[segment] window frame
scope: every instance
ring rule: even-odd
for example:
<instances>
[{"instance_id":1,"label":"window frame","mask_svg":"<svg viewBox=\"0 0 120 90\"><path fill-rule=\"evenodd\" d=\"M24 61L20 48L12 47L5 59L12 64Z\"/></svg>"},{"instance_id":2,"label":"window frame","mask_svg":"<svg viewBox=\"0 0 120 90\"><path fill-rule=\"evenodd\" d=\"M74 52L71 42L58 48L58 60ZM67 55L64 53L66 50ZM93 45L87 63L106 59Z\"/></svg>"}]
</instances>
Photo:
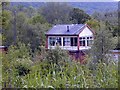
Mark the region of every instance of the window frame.
<instances>
[{"instance_id":1,"label":"window frame","mask_svg":"<svg viewBox=\"0 0 120 90\"><path fill-rule=\"evenodd\" d=\"M86 46L86 38L84 37L80 37L79 40L80 46Z\"/></svg>"},{"instance_id":2,"label":"window frame","mask_svg":"<svg viewBox=\"0 0 120 90\"><path fill-rule=\"evenodd\" d=\"M80 46L86 47L84 46L91 46L93 43L93 39L94 41L93 36L85 36L83 37L79 37L79 40Z\"/></svg>"},{"instance_id":3,"label":"window frame","mask_svg":"<svg viewBox=\"0 0 120 90\"><path fill-rule=\"evenodd\" d=\"M51 46L55 46L55 44L56 38L54 37L49 37L49 45ZM52 43L52 44L51 45L51 43Z\"/></svg>"},{"instance_id":4,"label":"window frame","mask_svg":"<svg viewBox=\"0 0 120 90\"><path fill-rule=\"evenodd\" d=\"M71 44L70 37L63 37L63 46L71 46Z\"/></svg>"}]
</instances>

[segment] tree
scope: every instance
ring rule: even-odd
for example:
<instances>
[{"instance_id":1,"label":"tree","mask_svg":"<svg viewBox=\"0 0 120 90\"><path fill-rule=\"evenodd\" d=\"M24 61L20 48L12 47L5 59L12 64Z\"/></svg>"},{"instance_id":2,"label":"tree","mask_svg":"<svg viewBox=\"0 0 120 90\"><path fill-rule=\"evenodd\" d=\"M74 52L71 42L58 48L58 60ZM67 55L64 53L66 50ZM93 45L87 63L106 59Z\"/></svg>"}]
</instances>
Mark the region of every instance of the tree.
<instances>
[{"instance_id":1,"label":"tree","mask_svg":"<svg viewBox=\"0 0 120 90\"><path fill-rule=\"evenodd\" d=\"M71 20L75 20L77 24L78 23L79 24L84 23L91 18L91 17L82 10L81 10L78 8L73 8L71 12L70 13Z\"/></svg>"},{"instance_id":2,"label":"tree","mask_svg":"<svg viewBox=\"0 0 120 90\"><path fill-rule=\"evenodd\" d=\"M50 2L52 3L46 3L46 5L41 8L41 13L46 19L49 23L54 24L61 24L62 22L62 24L66 23L70 23L69 16L69 12L71 11L71 7L69 6L65 3L56 3Z\"/></svg>"},{"instance_id":3,"label":"tree","mask_svg":"<svg viewBox=\"0 0 120 90\"><path fill-rule=\"evenodd\" d=\"M2 41L3 45L8 45L12 43L13 35L12 26L12 22L13 16L12 18L12 13L9 9L9 3L2 3L2 11L1 18L0 18L2 22L1 25L2 30L1 28L2 36L2 40L3 42Z\"/></svg>"},{"instance_id":4,"label":"tree","mask_svg":"<svg viewBox=\"0 0 120 90\"><path fill-rule=\"evenodd\" d=\"M47 23L41 24L40 23L36 23L34 26L35 31L37 34L38 39L39 37L39 43L40 47L41 45L45 46L46 39L45 32L46 32L50 29L51 25L52 24Z\"/></svg>"},{"instance_id":5,"label":"tree","mask_svg":"<svg viewBox=\"0 0 120 90\"><path fill-rule=\"evenodd\" d=\"M100 13L100 12L98 13L98 12L96 12L91 16L96 19L96 20L104 22L104 24L106 25L106 27L112 33L112 36L114 38L113 43L115 41L117 44L116 46L115 49L119 49L119 45L120 45L119 41L118 42L120 35L119 35L119 26L118 23L119 23L119 20L118 19L119 19L119 10L118 11L109 11L104 13ZM117 40L116 40L116 37L117 37ZM117 41L117 42L116 42Z\"/></svg>"},{"instance_id":6,"label":"tree","mask_svg":"<svg viewBox=\"0 0 120 90\"><path fill-rule=\"evenodd\" d=\"M47 23L47 22L43 16L39 14L40 15L36 14L38 15L34 15L30 20L30 23L34 25L38 23L42 24Z\"/></svg>"},{"instance_id":7,"label":"tree","mask_svg":"<svg viewBox=\"0 0 120 90\"><path fill-rule=\"evenodd\" d=\"M90 27L96 31L97 29L98 31L99 26L99 22L95 19L91 19L86 22Z\"/></svg>"},{"instance_id":8,"label":"tree","mask_svg":"<svg viewBox=\"0 0 120 90\"><path fill-rule=\"evenodd\" d=\"M3 78L2 76L3 87L5 87L5 86L10 88L11 87L17 87L13 85L15 85L15 82L20 82L19 80L20 76L28 74L30 70L30 67L32 63L30 53L30 48L24 44L19 42L16 46L12 46L12 44L8 49L8 50L7 54L4 54L3 52L2 59L2 69L3 73L2 71Z\"/></svg>"},{"instance_id":9,"label":"tree","mask_svg":"<svg viewBox=\"0 0 120 90\"><path fill-rule=\"evenodd\" d=\"M91 52L92 50L92 52L94 59L95 62L100 62L98 61L106 62L104 61L105 59L106 58L108 57L106 56L109 52L109 50L111 50L115 48L115 45L113 41L112 33L107 29L106 28L105 24L101 24L101 21L100 23L100 28L98 29L101 29L97 32L96 33L96 34L93 46Z\"/></svg>"},{"instance_id":10,"label":"tree","mask_svg":"<svg viewBox=\"0 0 120 90\"><path fill-rule=\"evenodd\" d=\"M65 62L69 62L70 60L69 56L67 51L62 50L58 45L55 49L52 49L48 51L46 58L46 60L50 63L54 64L54 63L58 65L64 64Z\"/></svg>"}]
</instances>

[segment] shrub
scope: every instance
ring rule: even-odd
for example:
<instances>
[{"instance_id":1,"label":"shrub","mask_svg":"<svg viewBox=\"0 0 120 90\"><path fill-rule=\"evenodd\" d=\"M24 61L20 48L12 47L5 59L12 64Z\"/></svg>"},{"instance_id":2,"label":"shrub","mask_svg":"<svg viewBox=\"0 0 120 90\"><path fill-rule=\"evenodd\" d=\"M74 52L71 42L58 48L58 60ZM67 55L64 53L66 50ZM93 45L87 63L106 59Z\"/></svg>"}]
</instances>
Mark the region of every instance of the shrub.
<instances>
[{"instance_id":1,"label":"shrub","mask_svg":"<svg viewBox=\"0 0 120 90\"><path fill-rule=\"evenodd\" d=\"M31 59L30 61L31 57L29 51L29 47L28 49L26 45L25 47L25 44L20 43L19 42L17 46L10 46L8 50L7 54L3 54L2 65L3 63L2 69L3 73L2 71L3 77L2 76L3 81L2 79L3 84L3 88L5 86L4 83L8 83L8 84L12 85L13 88L15 79L21 75L23 75L22 73L26 74L29 73L30 69L29 69L32 63Z\"/></svg>"},{"instance_id":2,"label":"shrub","mask_svg":"<svg viewBox=\"0 0 120 90\"><path fill-rule=\"evenodd\" d=\"M4 82L8 82L7 88L8 87L11 85L12 87L27 88L54 88L52 89L59 88L117 88L118 86L118 67L116 63L112 62L112 61L107 64L102 62L96 63L97 64L91 63L91 64L81 65L80 63L73 61L70 60L68 56L67 52L62 50L58 47L56 49L45 52L45 54L43 60L38 63L32 64L32 62L30 59L29 52L23 53L26 55L24 56L20 55L22 54L18 54L23 50L18 50L21 49L26 49L24 45L23 44L22 48L10 48L8 54L4 55L7 57L3 57L3 85L4 83ZM92 65L94 68L93 70L90 66ZM89 63L91 62L89 59Z\"/></svg>"}]
</instances>

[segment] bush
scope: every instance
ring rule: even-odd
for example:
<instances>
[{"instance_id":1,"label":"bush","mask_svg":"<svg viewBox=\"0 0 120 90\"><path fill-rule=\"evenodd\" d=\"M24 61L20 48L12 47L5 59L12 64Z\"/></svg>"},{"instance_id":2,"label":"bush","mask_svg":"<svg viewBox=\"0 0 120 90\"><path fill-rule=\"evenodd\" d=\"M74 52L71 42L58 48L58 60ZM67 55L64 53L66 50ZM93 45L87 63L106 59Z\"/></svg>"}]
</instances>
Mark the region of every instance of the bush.
<instances>
[{"instance_id":1,"label":"bush","mask_svg":"<svg viewBox=\"0 0 120 90\"><path fill-rule=\"evenodd\" d=\"M62 50L58 47L56 49L45 52L43 53L45 54L43 60L37 63L32 64L32 62L30 59L29 52L26 50L28 50L23 44L21 47L21 44L19 48L17 48L17 47L9 49L9 50L8 54L4 55L7 57L3 57L3 86L4 88L4 83L8 82L7 86L8 88L11 84L11 87L28 88L117 88L118 86L118 68L117 64L113 62L108 62L110 63L106 64L102 62L95 64L94 63L90 65L86 64L87 65L81 65L80 63L73 61L70 60L68 56L67 52ZM22 50L20 49L25 49L26 53L22 54L24 55L19 54ZM91 69L91 65L96 69Z\"/></svg>"},{"instance_id":2,"label":"bush","mask_svg":"<svg viewBox=\"0 0 120 90\"><path fill-rule=\"evenodd\" d=\"M67 51L63 50L58 46L54 49L52 49L48 50L46 57L46 60L50 63L54 63L58 65L63 64L65 62L70 62L70 58Z\"/></svg>"},{"instance_id":3,"label":"bush","mask_svg":"<svg viewBox=\"0 0 120 90\"><path fill-rule=\"evenodd\" d=\"M36 65L31 67L31 72L20 79L22 79L21 85L22 89L23 87L26 88L117 88L118 86L118 74L117 70L118 68L116 64L112 63L112 62L107 65L104 63L99 63L96 68L96 71L92 70L90 70L87 66L79 64L80 63L75 62L71 62L71 64L68 63L67 62L65 66L62 66L61 65L60 70L56 71L56 68L58 65L54 63L51 64L51 67L47 67L49 66L47 62L42 62Z\"/></svg>"},{"instance_id":4,"label":"bush","mask_svg":"<svg viewBox=\"0 0 120 90\"><path fill-rule=\"evenodd\" d=\"M3 77L2 76L3 81L2 79L3 84L3 88L5 86L4 83L7 83L12 85L13 86L14 86L14 82L12 81L15 81L16 78L22 75L28 74L30 70L31 69L29 69L32 63L31 59L30 61L31 57L29 51L29 47L28 49L26 45L25 47L25 44L20 43L16 46L10 46L8 50L7 54L3 54L2 65L3 63L2 69L3 73L2 71Z\"/></svg>"}]
</instances>

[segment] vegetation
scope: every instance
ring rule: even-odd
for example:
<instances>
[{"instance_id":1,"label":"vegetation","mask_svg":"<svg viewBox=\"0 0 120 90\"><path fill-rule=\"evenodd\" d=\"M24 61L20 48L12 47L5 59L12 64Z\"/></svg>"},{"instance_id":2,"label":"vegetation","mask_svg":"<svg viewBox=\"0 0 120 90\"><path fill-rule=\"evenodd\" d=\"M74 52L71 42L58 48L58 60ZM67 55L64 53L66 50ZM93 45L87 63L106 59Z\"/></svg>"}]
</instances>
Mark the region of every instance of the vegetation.
<instances>
[{"instance_id":1,"label":"vegetation","mask_svg":"<svg viewBox=\"0 0 120 90\"><path fill-rule=\"evenodd\" d=\"M100 62L101 63L97 63L95 70L93 69L91 69L91 65L87 64L85 65L81 65L80 63L73 61L71 61L69 57L66 57L67 54L68 53L62 50L58 47L54 50L50 52L48 51L44 52L44 56L47 58L41 58L41 60L34 61L36 60L31 60L31 56L29 54L29 48L26 47L25 44L19 44L19 46L17 47L10 47L8 52L3 58L3 65L2 69L3 77L2 83L3 87L10 87L15 88L13 87L26 88L117 88L118 86L118 70L117 72L118 67L117 64L111 61L107 64ZM41 51L42 52L44 50L41 50ZM93 67L94 65L94 64L92 65ZM43 47L41 48L44 49Z\"/></svg>"},{"instance_id":2,"label":"vegetation","mask_svg":"<svg viewBox=\"0 0 120 90\"><path fill-rule=\"evenodd\" d=\"M113 50L114 49L116 45L116 41L115 38L112 37L112 32L111 34L110 30L108 30L105 24L102 25L100 21L100 23L99 29L100 30L96 31L96 33L93 46L91 52L93 55L91 56L94 56L94 60L98 62L98 60L100 60L104 62L107 62L107 58L108 56L105 55L108 54L109 52L109 50ZM105 58L106 60L104 60Z\"/></svg>"},{"instance_id":3,"label":"vegetation","mask_svg":"<svg viewBox=\"0 0 120 90\"><path fill-rule=\"evenodd\" d=\"M106 55L110 49L119 49L119 43L116 47L117 41L117 37L119 37L117 33L119 29L118 30L117 22L116 18L117 18L116 12L95 13L91 16L87 14L82 10L78 8L74 8L70 6L65 3L48 3L40 8L36 9L30 6L29 8L19 5L14 7L10 7L8 3L2 3L3 9L0 15L0 20L2 20L2 42L4 46L9 46L7 53L0 54L0 66L2 62L2 75L2 82L0 79L0 83L2 83L2 87L9 88L7 87L17 88L15 87L22 88L118 88L118 67L117 63L113 62L113 60L106 58ZM87 23L93 28L95 32L96 38L94 42L91 55L89 55L86 58L87 64L82 64L71 59L67 51L62 50L58 47L53 50L47 50L43 47L45 47L45 32L51 28L55 24L68 24L72 23Z\"/></svg>"}]
</instances>

